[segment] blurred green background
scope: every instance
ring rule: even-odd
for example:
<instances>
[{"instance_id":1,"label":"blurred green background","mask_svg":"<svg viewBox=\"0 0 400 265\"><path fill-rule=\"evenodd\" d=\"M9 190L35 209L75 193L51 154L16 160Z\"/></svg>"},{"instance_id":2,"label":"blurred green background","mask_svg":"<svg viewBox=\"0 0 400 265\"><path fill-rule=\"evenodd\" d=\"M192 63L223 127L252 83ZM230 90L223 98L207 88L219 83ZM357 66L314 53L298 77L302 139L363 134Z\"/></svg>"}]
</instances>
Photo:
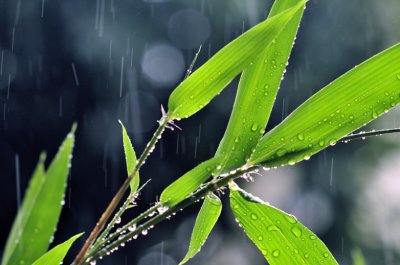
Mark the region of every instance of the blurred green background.
<instances>
[{"instance_id":1,"label":"blurred green background","mask_svg":"<svg viewBox=\"0 0 400 265\"><path fill-rule=\"evenodd\" d=\"M0 249L4 248L6 238L17 210L17 203L24 191L41 150L46 150L52 156L73 122L78 121L77 141L67 191L66 202L54 243L62 242L70 236L83 231L88 233L126 176L118 118L123 121L134 143L137 153L141 152L155 129L161 115L160 105L167 105L168 95L182 79L198 48L203 45L196 68L231 40L265 18L272 4L271 0L96 0L89 1L35 0L0 0L0 203ZM391 135L339 144L297 165L260 173L253 183L242 182L241 186L272 204L294 215L323 239L341 264L351 264L350 252L355 246L362 249L369 264L400 265L400 135ZM287 71L267 129L274 127L308 97L352 67L380 51L400 41L400 2L396 0L337 0L331 1L309 0ZM191 118L178 122L183 131L167 131L151 157L141 171L142 180L153 179L141 194L138 208L132 210L123 222L158 200L157 196L171 181L214 154L228 121L236 90L237 79L203 110ZM130 243L118 253L104 259L100 264L177 264L187 251L191 230L200 205L196 205L152 229L148 235ZM222 216L202 252L189 264L266 264L262 256L236 224L226 203ZM369 125L368 129L400 127L398 107ZM73 251L77 252L81 239Z\"/></svg>"}]
</instances>

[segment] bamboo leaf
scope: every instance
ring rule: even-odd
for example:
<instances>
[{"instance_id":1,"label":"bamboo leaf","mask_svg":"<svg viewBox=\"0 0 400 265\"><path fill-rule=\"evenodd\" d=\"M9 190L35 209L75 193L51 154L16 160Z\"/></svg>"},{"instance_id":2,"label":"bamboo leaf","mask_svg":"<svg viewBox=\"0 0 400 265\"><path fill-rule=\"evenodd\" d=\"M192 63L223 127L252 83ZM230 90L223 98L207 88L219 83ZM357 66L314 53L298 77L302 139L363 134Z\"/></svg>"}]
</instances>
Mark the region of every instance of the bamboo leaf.
<instances>
[{"instance_id":1,"label":"bamboo leaf","mask_svg":"<svg viewBox=\"0 0 400 265\"><path fill-rule=\"evenodd\" d=\"M252 151L264 132L267 123L286 67L303 12L304 8L300 8L295 14L278 36L262 53L253 63L244 70L241 76L233 109L227 128L218 148L216 155L224 158L222 164L221 172L225 170L229 170L244 165L246 160L250 157ZM276 0L270 12L269 18L274 16L285 10L295 6L304 1L296 0Z\"/></svg>"},{"instance_id":2,"label":"bamboo leaf","mask_svg":"<svg viewBox=\"0 0 400 265\"><path fill-rule=\"evenodd\" d=\"M352 261L353 259L353 265L367 265L365 258L360 248L356 248L351 251Z\"/></svg>"},{"instance_id":3,"label":"bamboo leaf","mask_svg":"<svg viewBox=\"0 0 400 265\"><path fill-rule=\"evenodd\" d=\"M74 142L74 133L77 125L74 125L72 130L67 136L49 167L46 173L44 169L44 162L45 156L42 154L37 167L34 173L20 209L15 220L8 238L2 260L2 265L26 264L30 264L47 251L49 245L56 228L63 204L64 195L70 164Z\"/></svg>"},{"instance_id":4,"label":"bamboo leaf","mask_svg":"<svg viewBox=\"0 0 400 265\"><path fill-rule=\"evenodd\" d=\"M52 265L61 264L64 258L72 245L75 241L75 240L79 238L83 233L82 233L72 237L68 240L56 246L44 254L37 260L32 264L35 265Z\"/></svg>"},{"instance_id":5,"label":"bamboo leaf","mask_svg":"<svg viewBox=\"0 0 400 265\"><path fill-rule=\"evenodd\" d=\"M262 51L273 41L284 28L298 10L303 7L304 1L297 5L255 26L227 45L216 54L178 86L171 95L168 103L169 115L171 119L187 118L201 109L222 90L227 84L253 61L257 58Z\"/></svg>"},{"instance_id":6,"label":"bamboo leaf","mask_svg":"<svg viewBox=\"0 0 400 265\"><path fill-rule=\"evenodd\" d=\"M334 145L339 139L375 119L397 105L400 101L400 44L397 44L362 63L337 79L321 90L301 105L280 124L264 136L257 145L248 162L249 165L264 163L268 166L276 166L294 163L306 159L330 145Z\"/></svg>"},{"instance_id":7,"label":"bamboo leaf","mask_svg":"<svg viewBox=\"0 0 400 265\"><path fill-rule=\"evenodd\" d=\"M136 154L132 145L131 141L123 124L120 120L119 122L122 128L123 143L126 162L128 176L130 176L133 172L135 168L137 161ZM130 183L131 193L132 193L136 192L139 186L140 182L139 173L136 173L134 177L132 179Z\"/></svg>"},{"instance_id":8,"label":"bamboo leaf","mask_svg":"<svg viewBox=\"0 0 400 265\"><path fill-rule=\"evenodd\" d=\"M327 265L338 264L323 242L314 234L292 216L265 203L242 190L236 187L231 189L230 198L231 207L240 225L248 236L259 249L267 261L272 265L284 265L293 264L318 265L323 264Z\"/></svg>"},{"instance_id":9,"label":"bamboo leaf","mask_svg":"<svg viewBox=\"0 0 400 265\"><path fill-rule=\"evenodd\" d=\"M187 253L183 260L178 264L184 264L190 259L194 257L201 249L211 231L216 223L220 215L222 208L222 204L219 198L212 193L209 193L205 198L202 206L196 219L195 225L192 234L189 248Z\"/></svg>"},{"instance_id":10,"label":"bamboo leaf","mask_svg":"<svg viewBox=\"0 0 400 265\"><path fill-rule=\"evenodd\" d=\"M176 180L167 187L162 193L160 197L160 203L166 206L172 206L178 203L184 199L194 191L212 175L213 171L217 169L220 164L221 159L215 157L200 164Z\"/></svg>"}]
</instances>

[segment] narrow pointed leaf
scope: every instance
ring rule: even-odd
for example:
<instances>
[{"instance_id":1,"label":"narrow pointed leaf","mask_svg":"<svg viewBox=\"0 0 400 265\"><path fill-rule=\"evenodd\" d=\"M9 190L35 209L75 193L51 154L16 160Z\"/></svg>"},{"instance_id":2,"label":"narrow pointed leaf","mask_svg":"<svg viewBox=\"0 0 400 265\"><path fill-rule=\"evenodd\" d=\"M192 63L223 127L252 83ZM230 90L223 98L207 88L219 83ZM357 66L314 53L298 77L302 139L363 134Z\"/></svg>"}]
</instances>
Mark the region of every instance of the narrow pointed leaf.
<instances>
[{"instance_id":1,"label":"narrow pointed leaf","mask_svg":"<svg viewBox=\"0 0 400 265\"><path fill-rule=\"evenodd\" d=\"M79 238L83 233L82 233L72 237L68 240L56 246L47 252L34 262L33 265L52 265L61 264L64 258L72 245L75 241L75 240Z\"/></svg>"},{"instance_id":2,"label":"narrow pointed leaf","mask_svg":"<svg viewBox=\"0 0 400 265\"><path fill-rule=\"evenodd\" d=\"M248 164L252 165L263 163L269 166L276 166L294 163L303 160L333 144L341 138L373 120L397 105L400 101L400 43L373 57L351 70L334 81L310 98L294 111L280 124L264 136L259 142L249 160Z\"/></svg>"},{"instance_id":3,"label":"narrow pointed leaf","mask_svg":"<svg viewBox=\"0 0 400 265\"><path fill-rule=\"evenodd\" d=\"M195 225L193 230L189 247L187 254L184 258L179 264L183 264L193 257L198 253L208 237L210 233L217 221L220 215L222 208L222 204L219 198L212 193L209 193L205 198L202 206L196 219Z\"/></svg>"},{"instance_id":4,"label":"narrow pointed leaf","mask_svg":"<svg viewBox=\"0 0 400 265\"><path fill-rule=\"evenodd\" d=\"M227 45L216 54L178 86L170 96L168 104L169 114L171 118L186 118L192 115L204 107L212 99L226 87L228 83L260 55L260 54L278 35L284 28L298 10L303 7L304 1L294 7L284 11L273 17L255 26Z\"/></svg>"},{"instance_id":5,"label":"narrow pointed leaf","mask_svg":"<svg viewBox=\"0 0 400 265\"><path fill-rule=\"evenodd\" d=\"M120 120L119 122L121 125L122 129L123 143L126 162L128 176L133 173L135 167L137 162L136 154L132 145L131 141L123 124ZM131 193L132 193L136 192L139 186L140 182L139 173L136 173L134 177L132 179L130 183Z\"/></svg>"},{"instance_id":6,"label":"narrow pointed leaf","mask_svg":"<svg viewBox=\"0 0 400 265\"><path fill-rule=\"evenodd\" d=\"M233 212L240 225L251 240L259 249L267 261L272 265L304 264L307 265L318 265L322 264L329 265L336 265L338 264L323 242L314 234L292 216L265 203L240 189L231 189L230 201Z\"/></svg>"},{"instance_id":7,"label":"narrow pointed leaf","mask_svg":"<svg viewBox=\"0 0 400 265\"><path fill-rule=\"evenodd\" d=\"M222 165L221 171L228 170L244 165L246 160L250 157L252 151L264 132L267 123L286 67L303 12L304 8L300 8L274 41L261 54L254 62L243 71L240 81L232 113L225 133L216 153L216 156L220 156L224 158ZM304 2L300 0L276 0L268 17L272 17L287 9Z\"/></svg>"},{"instance_id":8,"label":"narrow pointed leaf","mask_svg":"<svg viewBox=\"0 0 400 265\"><path fill-rule=\"evenodd\" d=\"M47 251L51 239L55 231L62 208L67 180L74 142L74 138L75 124L71 133L68 134L46 173L43 165L45 159L43 154L34 173L20 209L15 220L8 238L2 260L2 265L25 264L30 264Z\"/></svg>"},{"instance_id":9,"label":"narrow pointed leaf","mask_svg":"<svg viewBox=\"0 0 400 265\"><path fill-rule=\"evenodd\" d=\"M184 199L197 189L203 183L211 176L214 170L220 165L221 159L215 157L200 164L176 180L165 189L162 193L160 197L160 201L163 205L168 206L172 206L178 203Z\"/></svg>"},{"instance_id":10,"label":"narrow pointed leaf","mask_svg":"<svg viewBox=\"0 0 400 265\"><path fill-rule=\"evenodd\" d=\"M353 259L353 265L367 265L366 261L362 252L361 249L357 248L351 251L352 261Z\"/></svg>"}]
</instances>

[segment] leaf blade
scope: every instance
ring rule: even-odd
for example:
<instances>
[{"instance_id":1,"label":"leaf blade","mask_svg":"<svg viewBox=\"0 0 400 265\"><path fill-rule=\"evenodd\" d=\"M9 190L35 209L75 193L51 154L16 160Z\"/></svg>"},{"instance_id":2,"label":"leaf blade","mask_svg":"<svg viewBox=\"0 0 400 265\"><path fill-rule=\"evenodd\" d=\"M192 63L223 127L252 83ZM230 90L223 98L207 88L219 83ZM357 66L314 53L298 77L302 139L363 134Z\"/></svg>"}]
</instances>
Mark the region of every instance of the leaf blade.
<instances>
[{"instance_id":1,"label":"leaf blade","mask_svg":"<svg viewBox=\"0 0 400 265\"><path fill-rule=\"evenodd\" d=\"M31 265L43 265L56 264L60 264L63 260L72 245L75 241L75 240L79 238L83 233L78 234L72 237L66 241L56 246L44 254Z\"/></svg>"},{"instance_id":2,"label":"leaf blade","mask_svg":"<svg viewBox=\"0 0 400 265\"><path fill-rule=\"evenodd\" d=\"M168 103L169 115L171 119L187 118L203 108L213 98L236 76L253 61L258 54L264 50L265 46L259 43L270 44L274 39L291 19L293 15L301 6L301 3L294 7L283 12L257 25L227 45L216 54L178 86L172 93Z\"/></svg>"},{"instance_id":3,"label":"leaf blade","mask_svg":"<svg viewBox=\"0 0 400 265\"><path fill-rule=\"evenodd\" d=\"M317 238L314 234L292 216L264 203L251 195L237 188L231 188L230 199L232 209L241 226L247 235L259 249L267 261L272 265L302 264L311 265L324 264L331 265L338 265L338 264L323 242Z\"/></svg>"},{"instance_id":4,"label":"leaf blade","mask_svg":"<svg viewBox=\"0 0 400 265\"><path fill-rule=\"evenodd\" d=\"M258 141L262 137L270 115L290 55L295 37L300 23L304 8L300 8L274 41L269 45L255 61L252 65L247 67L242 73L234 105L227 128L215 155L224 157L221 170L229 170L244 165ZM287 1L277 0L274 4L270 11L269 18L274 16L285 10L293 7L302 2L298 0L291 0Z\"/></svg>"},{"instance_id":5,"label":"leaf blade","mask_svg":"<svg viewBox=\"0 0 400 265\"><path fill-rule=\"evenodd\" d=\"M322 89L310 98L289 115L284 121L269 132L260 140L248 162L249 166L265 162L269 166L278 166L303 160L333 144L339 139L357 129L386 112L400 103L400 43L374 56L346 73Z\"/></svg>"},{"instance_id":6,"label":"leaf blade","mask_svg":"<svg viewBox=\"0 0 400 265\"><path fill-rule=\"evenodd\" d=\"M170 207L175 205L184 199L194 191L211 176L212 172L220 165L221 158L214 157L200 164L177 179L172 183L164 190L160 196L160 203L166 206Z\"/></svg>"},{"instance_id":7,"label":"leaf blade","mask_svg":"<svg viewBox=\"0 0 400 265\"><path fill-rule=\"evenodd\" d=\"M212 193L209 193L205 198L196 220L191 237L189 248L187 254L179 264L185 264L188 260L192 258L198 253L208 237L208 236L215 225L221 213L222 209L222 204L219 198Z\"/></svg>"},{"instance_id":8,"label":"leaf blade","mask_svg":"<svg viewBox=\"0 0 400 265\"><path fill-rule=\"evenodd\" d=\"M130 139L125 127L124 127L123 123L119 120L119 122L122 128L123 144L124 150L128 176L130 176L133 172L135 168L137 161L137 157ZM136 192L140 184L140 180L139 173L136 173L134 177L132 179L130 183L131 194L132 193Z\"/></svg>"},{"instance_id":9,"label":"leaf blade","mask_svg":"<svg viewBox=\"0 0 400 265\"><path fill-rule=\"evenodd\" d=\"M74 143L74 134L76 126L75 124L72 130L66 137L46 172L43 165L44 159L42 155L26 193L21 207L14 222L7 241L2 261L2 265L17 264L22 261L26 264L30 264L48 250L50 240L55 230L61 212L67 178L69 170L69 166Z\"/></svg>"}]
</instances>

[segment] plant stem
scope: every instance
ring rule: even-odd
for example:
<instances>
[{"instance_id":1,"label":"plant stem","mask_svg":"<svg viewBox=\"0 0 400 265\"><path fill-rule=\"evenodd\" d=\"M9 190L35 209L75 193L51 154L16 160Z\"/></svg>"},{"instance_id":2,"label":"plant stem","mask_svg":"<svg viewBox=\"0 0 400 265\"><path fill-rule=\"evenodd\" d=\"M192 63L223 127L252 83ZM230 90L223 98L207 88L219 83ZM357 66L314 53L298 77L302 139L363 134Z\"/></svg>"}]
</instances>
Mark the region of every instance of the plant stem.
<instances>
[{"instance_id":1,"label":"plant stem","mask_svg":"<svg viewBox=\"0 0 400 265\"><path fill-rule=\"evenodd\" d=\"M159 126L149 142L146 147L139 159L133 171L127 178L113 198L106 209L103 213L93 229L85 243L76 257L72 264L76 265L80 265L84 263L84 259L87 252L102 230L117 206L121 200L127 189L129 188L130 182L145 162L150 153L152 152L158 140L165 129L169 121L167 114L166 116L161 118L159 122Z\"/></svg>"},{"instance_id":2,"label":"plant stem","mask_svg":"<svg viewBox=\"0 0 400 265\"><path fill-rule=\"evenodd\" d=\"M121 226L120 231L125 231L129 228L143 220L160 207L160 204L155 204L155 205L151 207L129 222L122 227ZM98 241L87 253L85 257L85 259L89 258L97 251L98 251L105 242L106 241ZM114 239L120 235L120 232L113 232L107 239L107 241L110 241Z\"/></svg>"},{"instance_id":3,"label":"plant stem","mask_svg":"<svg viewBox=\"0 0 400 265\"><path fill-rule=\"evenodd\" d=\"M92 261L104 256L117 248L122 244L130 240L135 236L143 232L149 230L153 226L162 221L166 219L170 216L187 207L193 204L198 200L205 196L208 192L212 192L217 190L228 185L230 181L240 177L244 174L255 170L259 168L259 166L253 166L246 168L242 168L222 178L218 178L210 181L190 196L185 199L179 203L173 206L164 212L160 214L155 216L146 222L139 226L133 231L131 231L122 236L99 251L92 256L88 258Z\"/></svg>"},{"instance_id":4,"label":"plant stem","mask_svg":"<svg viewBox=\"0 0 400 265\"><path fill-rule=\"evenodd\" d=\"M352 140L357 139L374 136L379 136L385 134L398 133L400 132L400 128L394 128L392 129L376 130L374 131L364 132L353 134L348 135L339 140L342 142L344 142Z\"/></svg>"}]
</instances>

